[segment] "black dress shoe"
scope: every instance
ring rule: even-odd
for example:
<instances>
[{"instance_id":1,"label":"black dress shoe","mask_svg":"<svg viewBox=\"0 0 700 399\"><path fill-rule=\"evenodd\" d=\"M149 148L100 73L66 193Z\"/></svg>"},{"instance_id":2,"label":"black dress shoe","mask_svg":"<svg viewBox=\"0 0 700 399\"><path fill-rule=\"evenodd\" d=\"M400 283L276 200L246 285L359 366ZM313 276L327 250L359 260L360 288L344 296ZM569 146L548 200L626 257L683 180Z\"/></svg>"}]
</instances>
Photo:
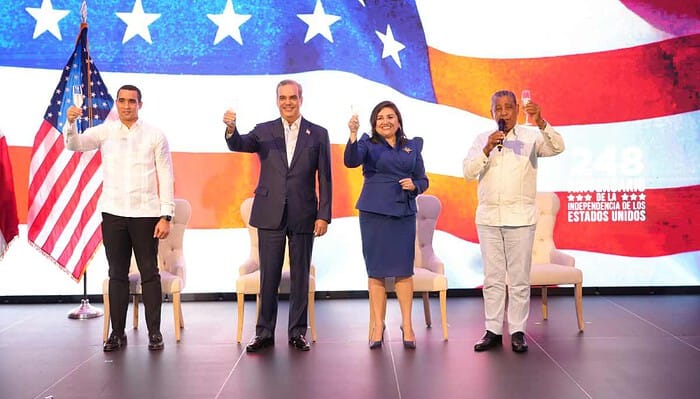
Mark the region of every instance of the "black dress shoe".
<instances>
[{"instance_id":1,"label":"black dress shoe","mask_svg":"<svg viewBox=\"0 0 700 399\"><path fill-rule=\"evenodd\" d=\"M487 330L485 334L474 346L474 350L478 352L485 351L500 345L502 344L502 335L496 334L488 330Z\"/></svg>"},{"instance_id":2,"label":"black dress shoe","mask_svg":"<svg viewBox=\"0 0 700 399\"><path fill-rule=\"evenodd\" d=\"M126 334L117 334L113 331L103 346L103 352L109 352L119 350L122 346L126 346L127 342Z\"/></svg>"},{"instance_id":3,"label":"black dress shoe","mask_svg":"<svg viewBox=\"0 0 700 399\"><path fill-rule=\"evenodd\" d=\"M511 335L511 344L513 352L522 353L528 351L528 346L526 342L524 332L516 332Z\"/></svg>"},{"instance_id":4,"label":"black dress shoe","mask_svg":"<svg viewBox=\"0 0 700 399\"><path fill-rule=\"evenodd\" d=\"M164 348L164 344L162 334L159 332L155 333L149 334L149 340L148 349L154 351L159 350L163 350Z\"/></svg>"},{"instance_id":5,"label":"black dress shoe","mask_svg":"<svg viewBox=\"0 0 700 399\"><path fill-rule=\"evenodd\" d=\"M310 346L303 335L299 335L297 336L291 337L289 340L289 344L295 348L296 350L303 351L308 351L310 350Z\"/></svg>"},{"instance_id":6,"label":"black dress shoe","mask_svg":"<svg viewBox=\"0 0 700 399\"><path fill-rule=\"evenodd\" d=\"M259 351L263 349L274 345L274 337L267 337L255 336L246 347L246 352L254 353Z\"/></svg>"}]
</instances>

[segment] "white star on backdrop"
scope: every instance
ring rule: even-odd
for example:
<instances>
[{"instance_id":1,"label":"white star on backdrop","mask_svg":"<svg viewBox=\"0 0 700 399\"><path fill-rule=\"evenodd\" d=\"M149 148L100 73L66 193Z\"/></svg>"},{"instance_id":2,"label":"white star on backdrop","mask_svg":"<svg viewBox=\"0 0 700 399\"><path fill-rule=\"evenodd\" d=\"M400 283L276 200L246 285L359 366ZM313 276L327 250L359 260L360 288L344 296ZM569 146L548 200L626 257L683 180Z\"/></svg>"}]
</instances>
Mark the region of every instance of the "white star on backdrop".
<instances>
[{"instance_id":1,"label":"white star on backdrop","mask_svg":"<svg viewBox=\"0 0 700 399\"><path fill-rule=\"evenodd\" d=\"M252 15L246 15L236 14L232 4L231 0L227 0L225 7L222 14L207 14L208 18L215 23L218 27L217 33L213 43L215 45L222 41L224 39L229 36L235 40L241 45L243 45L243 43L240 31L240 26L250 19Z\"/></svg>"},{"instance_id":2,"label":"white star on backdrop","mask_svg":"<svg viewBox=\"0 0 700 399\"><path fill-rule=\"evenodd\" d=\"M33 35L33 39L35 39L42 34L47 31L54 35L57 39L62 40L61 32L58 26L58 22L71 12L67 10L55 10L52 5L51 0L42 0L41 8L34 8L28 7L24 9L36 20L36 23Z\"/></svg>"},{"instance_id":3,"label":"white star on backdrop","mask_svg":"<svg viewBox=\"0 0 700 399\"><path fill-rule=\"evenodd\" d=\"M384 46L382 56L383 59L391 56L394 61L400 68L402 67L401 62L399 56L399 52L404 49L405 49L405 45L395 40L390 25L387 25L387 29L386 34L376 31L375 32L382 42Z\"/></svg>"},{"instance_id":4,"label":"white star on backdrop","mask_svg":"<svg viewBox=\"0 0 700 399\"><path fill-rule=\"evenodd\" d=\"M122 45L135 36L139 35L150 44L152 44L150 33L148 26L160 17L162 14L150 13L145 13L142 4L142 0L136 0L133 9L131 13L121 13L119 12L115 13L121 20L127 24L127 28L124 35Z\"/></svg>"},{"instance_id":5,"label":"white star on backdrop","mask_svg":"<svg viewBox=\"0 0 700 399\"><path fill-rule=\"evenodd\" d=\"M320 34L326 38L329 42L333 43L333 38L329 26L341 19L339 16L326 14L322 5L321 0L317 0L313 14L298 14L296 15L309 26L304 40L304 44L317 35Z\"/></svg>"}]
</instances>

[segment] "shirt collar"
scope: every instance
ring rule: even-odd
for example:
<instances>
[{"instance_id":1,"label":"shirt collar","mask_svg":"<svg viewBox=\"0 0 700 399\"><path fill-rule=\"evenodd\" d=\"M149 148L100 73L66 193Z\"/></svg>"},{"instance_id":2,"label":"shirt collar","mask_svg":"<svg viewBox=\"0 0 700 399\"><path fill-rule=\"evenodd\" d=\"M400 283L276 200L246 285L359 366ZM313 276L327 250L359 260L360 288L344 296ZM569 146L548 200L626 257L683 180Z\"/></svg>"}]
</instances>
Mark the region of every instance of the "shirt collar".
<instances>
[{"instance_id":1,"label":"shirt collar","mask_svg":"<svg viewBox=\"0 0 700 399\"><path fill-rule=\"evenodd\" d=\"M294 129L298 129L299 125L300 125L301 115L294 121L294 122L290 124L283 118L281 118L283 125L283 127L288 128L291 130Z\"/></svg>"},{"instance_id":2,"label":"shirt collar","mask_svg":"<svg viewBox=\"0 0 700 399\"><path fill-rule=\"evenodd\" d=\"M517 128L519 128L519 125L516 123L510 131L506 132L506 136L507 136L512 132L514 136L518 137L517 136Z\"/></svg>"},{"instance_id":3,"label":"shirt collar","mask_svg":"<svg viewBox=\"0 0 700 399\"><path fill-rule=\"evenodd\" d=\"M132 125L131 128L127 127L121 120L119 120L120 126L122 129L129 131L127 130L132 130L136 128L141 127L142 123L142 121L139 117Z\"/></svg>"}]
</instances>

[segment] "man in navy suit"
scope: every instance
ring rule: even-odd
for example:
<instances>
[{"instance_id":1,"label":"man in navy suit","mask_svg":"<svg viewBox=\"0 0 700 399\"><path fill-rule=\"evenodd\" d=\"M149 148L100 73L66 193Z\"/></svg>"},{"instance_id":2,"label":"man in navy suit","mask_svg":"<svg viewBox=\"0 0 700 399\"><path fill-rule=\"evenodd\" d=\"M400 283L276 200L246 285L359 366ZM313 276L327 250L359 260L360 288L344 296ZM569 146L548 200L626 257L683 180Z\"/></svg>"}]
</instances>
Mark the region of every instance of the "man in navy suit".
<instances>
[{"instance_id":1,"label":"man in navy suit","mask_svg":"<svg viewBox=\"0 0 700 399\"><path fill-rule=\"evenodd\" d=\"M260 160L260 175L254 198L250 220L250 224L258 229L261 297L255 336L246 347L246 352L256 352L273 345L278 303L278 293L287 238L289 242L290 270L291 283L288 332L289 342L296 350L307 351L311 348L306 340L309 273L314 238L325 234L331 219L331 201L332 191L329 135L326 129L303 118L300 111L303 99L301 85L294 80L283 80L277 86L277 104L282 118L259 124L248 134L241 135L236 128L236 114L234 110L226 111L222 120L226 125L226 142L231 151L257 153Z\"/></svg>"}]
</instances>

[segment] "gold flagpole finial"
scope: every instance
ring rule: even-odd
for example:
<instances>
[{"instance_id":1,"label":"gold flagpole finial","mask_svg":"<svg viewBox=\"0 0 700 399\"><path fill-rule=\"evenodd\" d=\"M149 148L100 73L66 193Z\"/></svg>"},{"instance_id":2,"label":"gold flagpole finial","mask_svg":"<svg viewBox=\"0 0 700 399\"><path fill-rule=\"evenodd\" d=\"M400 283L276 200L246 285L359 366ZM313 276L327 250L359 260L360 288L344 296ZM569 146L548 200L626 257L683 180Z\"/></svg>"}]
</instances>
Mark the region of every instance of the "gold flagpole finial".
<instances>
[{"instance_id":1,"label":"gold flagpole finial","mask_svg":"<svg viewBox=\"0 0 700 399\"><path fill-rule=\"evenodd\" d=\"M80 12L81 16L81 20L82 24L86 24L87 22L87 6L86 1L83 1L81 5Z\"/></svg>"}]
</instances>

